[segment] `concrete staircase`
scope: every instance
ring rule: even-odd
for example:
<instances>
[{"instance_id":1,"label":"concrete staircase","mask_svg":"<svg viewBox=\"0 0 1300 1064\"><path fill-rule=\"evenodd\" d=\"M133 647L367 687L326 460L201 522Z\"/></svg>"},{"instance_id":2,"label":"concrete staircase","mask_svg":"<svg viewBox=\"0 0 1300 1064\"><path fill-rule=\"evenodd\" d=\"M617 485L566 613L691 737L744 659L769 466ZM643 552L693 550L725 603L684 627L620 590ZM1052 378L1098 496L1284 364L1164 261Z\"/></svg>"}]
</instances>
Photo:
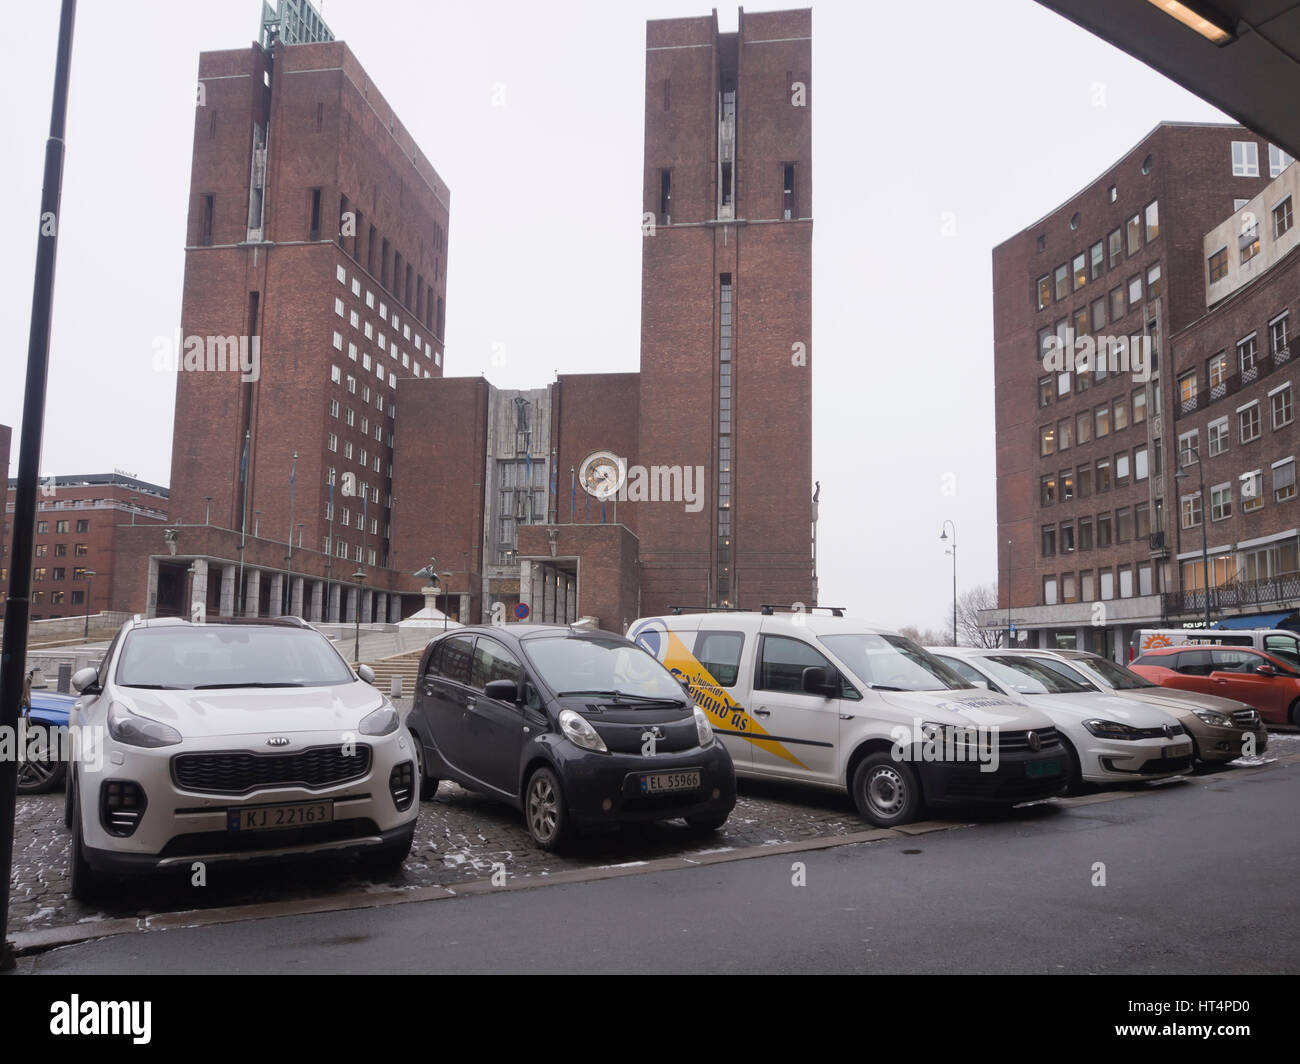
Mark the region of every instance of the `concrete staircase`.
<instances>
[{"instance_id":1,"label":"concrete staircase","mask_svg":"<svg viewBox=\"0 0 1300 1064\"><path fill-rule=\"evenodd\" d=\"M395 675L402 679L402 697L411 697L414 693L419 663L423 653L422 649L364 662L373 669L375 675L374 686L386 694L390 691L392 679Z\"/></svg>"}]
</instances>

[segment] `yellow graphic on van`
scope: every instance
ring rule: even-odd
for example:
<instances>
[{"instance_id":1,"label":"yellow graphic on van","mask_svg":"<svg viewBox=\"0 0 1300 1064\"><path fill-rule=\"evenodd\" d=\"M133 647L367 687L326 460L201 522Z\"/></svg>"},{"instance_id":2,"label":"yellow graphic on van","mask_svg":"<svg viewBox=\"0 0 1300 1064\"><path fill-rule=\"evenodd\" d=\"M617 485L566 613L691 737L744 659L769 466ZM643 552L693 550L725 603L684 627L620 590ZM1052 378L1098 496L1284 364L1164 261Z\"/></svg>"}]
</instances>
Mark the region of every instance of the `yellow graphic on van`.
<instances>
[{"instance_id":1,"label":"yellow graphic on van","mask_svg":"<svg viewBox=\"0 0 1300 1064\"><path fill-rule=\"evenodd\" d=\"M674 633L667 631L664 635L662 662L674 676L689 682L691 696L718 729L741 737L769 753L803 769L808 768L777 739L765 738L766 730L717 683L713 676L694 656Z\"/></svg>"}]
</instances>

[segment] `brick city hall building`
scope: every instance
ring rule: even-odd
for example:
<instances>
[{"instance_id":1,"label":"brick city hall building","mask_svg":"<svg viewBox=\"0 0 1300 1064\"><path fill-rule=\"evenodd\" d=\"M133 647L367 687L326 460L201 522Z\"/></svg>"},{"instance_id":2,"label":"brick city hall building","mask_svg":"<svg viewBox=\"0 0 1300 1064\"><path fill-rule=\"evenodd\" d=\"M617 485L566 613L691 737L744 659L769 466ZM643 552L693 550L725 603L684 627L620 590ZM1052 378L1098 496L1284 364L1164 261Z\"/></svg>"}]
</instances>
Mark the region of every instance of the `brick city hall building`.
<instances>
[{"instance_id":1,"label":"brick city hall building","mask_svg":"<svg viewBox=\"0 0 1300 1064\"><path fill-rule=\"evenodd\" d=\"M184 614L189 601L205 601L209 613L274 616L287 611L317 622L394 622L424 605L417 571L433 566L445 611L467 623L527 613L535 620L593 619L608 629L674 605L814 602L811 459L811 12L740 13L737 33L719 33L715 16L647 23L641 353L640 373L563 375L545 387L514 392L443 374L450 191L351 53L305 5L249 48L200 55L181 325L168 352L178 370L168 527L126 529L118 558L132 558L140 576L113 582L113 609L152 614Z\"/></svg>"}]
</instances>

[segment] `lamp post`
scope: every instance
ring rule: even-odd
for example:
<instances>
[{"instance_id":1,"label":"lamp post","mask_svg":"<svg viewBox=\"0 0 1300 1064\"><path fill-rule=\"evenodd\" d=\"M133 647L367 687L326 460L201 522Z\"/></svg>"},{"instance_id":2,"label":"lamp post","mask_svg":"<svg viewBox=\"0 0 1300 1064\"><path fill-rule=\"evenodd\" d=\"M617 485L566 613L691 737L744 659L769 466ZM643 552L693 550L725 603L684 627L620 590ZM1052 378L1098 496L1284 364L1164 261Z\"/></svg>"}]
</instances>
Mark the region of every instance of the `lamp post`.
<instances>
[{"instance_id":1,"label":"lamp post","mask_svg":"<svg viewBox=\"0 0 1300 1064\"><path fill-rule=\"evenodd\" d=\"M352 574L352 578L357 582L357 590L358 596L354 613L354 663L359 665L359 637L361 594L361 584L365 577L365 570L358 565L357 571Z\"/></svg>"},{"instance_id":2,"label":"lamp post","mask_svg":"<svg viewBox=\"0 0 1300 1064\"><path fill-rule=\"evenodd\" d=\"M1195 459L1198 466L1198 489L1202 504L1201 526L1202 530L1203 577L1204 587L1204 621L1206 631L1211 627L1210 594L1210 578L1208 562L1208 538L1207 531L1209 516L1208 501L1205 494L1203 467L1197 450ZM1181 466L1174 476L1176 482L1190 480L1190 475Z\"/></svg>"},{"instance_id":3,"label":"lamp post","mask_svg":"<svg viewBox=\"0 0 1300 1064\"><path fill-rule=\"evenodd\" d=\"M87 588L85 600L85 619L83 633L83 641L88 641L89 624L90 601L93 588L93 578L98 574L93 570L88 569L85 573L87 580Z\"/></svg>"},{"instance_id":4,"label":"lamp post","mask_svg":"<svg viewBox=\"0 0 1300 1064\"><path fill-rule=\"evenodd\" d=\"M294 523L293 518L294 496L294 486L296 471L296 464L298 457L298 452L294 450L292 460L290 482L288 548L286 562L286 582L284 592L284 603L282 612L288 615L291 601L290 588L292 570L293 534Z\"/></svg>"},{"instance_id":5,"label":"lamp post","mask_svg":"<svg viewBox=\"0 0 1300 1064\"><path fill-rule=\"evenodd\" d=\"M1012 558L1012 540L1008 539L1007 544L1008 548L1007 569L1007 624L1008 648L1012 648L1014 644L1014 635L1012 619L1012 601L1013 581Z\"/></svg>"},{"instance_id":6,"label":"lamp post","mask_svg":"<svg viewBox=\"0 0 1300 1064\"><path fill-rule=\"evenodd\" d=\"M957 602L956 545L955 538L956 532L955 523L950 520L945 520L943 524L943 531L941 531L941 541L948 541L947 527L951 526L952 530L951 550L952 558L953 590L953 646L958 646L957 629Z\"/></svg>"}]
</instances>

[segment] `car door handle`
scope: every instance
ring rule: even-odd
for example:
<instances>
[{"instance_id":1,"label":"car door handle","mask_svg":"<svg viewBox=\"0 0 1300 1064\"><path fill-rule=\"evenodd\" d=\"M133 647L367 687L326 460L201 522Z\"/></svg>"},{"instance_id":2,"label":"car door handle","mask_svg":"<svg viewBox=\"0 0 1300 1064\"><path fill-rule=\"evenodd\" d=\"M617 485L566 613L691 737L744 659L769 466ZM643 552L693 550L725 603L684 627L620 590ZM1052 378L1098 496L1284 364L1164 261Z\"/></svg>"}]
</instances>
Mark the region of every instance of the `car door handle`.
<instances>
[{"instance_id":1,"label":"car door handle","mask_svg":"<svg viewBox=\"0 0 1300 1064\"><path fill-rule=\"evenodd\" d=\"M465 702L466 708L471 710L474 709L477 703L477 699L474 697L468 697Z\"/></svg>"},{"instance_id":2,"label":"car door handle","mask_svg":"<svg viewBox=\"0 0 1300 1064\"><path fill-rule=\"evenodd\" d=\"M771 711L763 707L759 707L753 711L755 716L767 717L771 715Z\"/></svg>"}]
</instances>

